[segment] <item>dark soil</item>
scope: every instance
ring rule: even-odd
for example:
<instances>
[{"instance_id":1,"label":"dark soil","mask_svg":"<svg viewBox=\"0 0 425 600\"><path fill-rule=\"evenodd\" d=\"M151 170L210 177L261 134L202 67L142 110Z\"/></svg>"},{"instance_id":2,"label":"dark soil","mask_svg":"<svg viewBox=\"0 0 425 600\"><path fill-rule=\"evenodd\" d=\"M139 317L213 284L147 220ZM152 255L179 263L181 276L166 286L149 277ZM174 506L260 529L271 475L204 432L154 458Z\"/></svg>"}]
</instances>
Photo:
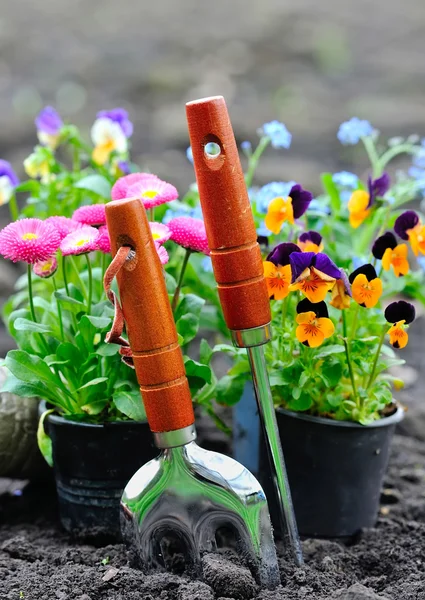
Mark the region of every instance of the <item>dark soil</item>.
<instances>
[{"instance_id":1,"label":"dark soil","mask_svg":"<svg viewBox=\"0 0 425 600\"><path fill-rule=\"evenodd\" d=\"M74 542L58 526L53 489L27 486L19 496L13 489L0 495L0 600L101 600L105 599L140 600L212 600L222 598L276 600L307 598L311 600L329 599L350 600L370 599L425 600L425 443L402 436L396 436L388 475L385 482L379 519L376 528L361 533L354 539L343 542L307 539L303 542L306 564L301 568L295 567L281 545L279 549L282 586L272 592L258 589L249 573L236 562L217 556L205 557L203 583L168 573L146 575L130 566L125 546L118 544L99 547Z\"/></svg>"}]
</instances>

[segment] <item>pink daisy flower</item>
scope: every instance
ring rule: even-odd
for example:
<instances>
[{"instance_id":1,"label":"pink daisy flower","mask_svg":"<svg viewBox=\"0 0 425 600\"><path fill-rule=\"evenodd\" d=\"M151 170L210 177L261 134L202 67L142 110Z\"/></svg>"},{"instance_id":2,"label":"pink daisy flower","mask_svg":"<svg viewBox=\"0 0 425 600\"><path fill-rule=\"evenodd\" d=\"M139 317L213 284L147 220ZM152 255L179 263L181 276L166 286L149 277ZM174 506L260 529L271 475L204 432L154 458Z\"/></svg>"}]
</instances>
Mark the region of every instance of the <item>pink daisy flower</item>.
<instances>
[{"instance_id":1,"label":"pink daisy flower","mask_svg":"<svg viewBox=\"0 0 425 600\"><path fill-rule=\"evenodd\" d=\"M111 246L109 234L107 227L108 226L101 226L98 231L99 235L97 239L97 245L99 250L106 254L111 252Z\"/></svg>"},{"instance_id":2,"label":"pink daisy flower","mask_svg":"<svg viewBox=\"0 0 425 600\"><path fill-rule=\"evenodd\" d=\"M79 228L65 237L60 244L60 248L64 256L71 255L77 255L90 252L91 251L97 250L97 242L99 235L99 231L93 227L85 225Z\"/></svg>"},{"instance_id":3,"label":"pink daisy flower","mask_svg":"<svg viewBox=\"0 0 425 600\"><path fill-rule=\"evenodd\" d=\"M162 246L157 242L155 242L155 246L162 265L163 265L167 264L169 260L169 256L165 248Z\"/></svg>"},{"instance_id":4,"label":"pink daisy flower","mask_svg":"<svg viewBox=\"0 0 425 600\"><path fill-rule=\"evenodd\" d=\"M112 188L111 192L111 196L112 200L117 200L126 198L130 197L128 194L128 190L133 184L138 183L146 179L157 179L159 178L155 175L147 173L133 173L118 179Z\"/></svg>"},{"instance_id":5,"label":"pink daisy flower","mask_svg":"<svg viewBox=\"0 0 425 600\"><path fill-rule=\"evenodd\" d=\"M39 261L33 265L33 272L38 276L42 278L47 278L53 275L56 271L58 267L58 263L56 258L53 256L48 259L44 261Z\"/></svg>"},{"instance_id":6,"label":"pink daisy flower","mask_svg":"<svg viewBox=\"0 0 425 600\"><path fill-rule=\"evenodd\" d=\"M82 206L77 209L73 214L72 219L84 225L97 226L106 224L106 213L105 204L94 204L92 205Z\"/></svg>"},{"instance_id":7,"label":"pink daisy flower","mask_svg":"<svg viewBox=\"0 0 425 600\"><path fill-rule=\"evenodd\" d=\"M146 178L141 181L135 183L128 188L128 197L132 198L135 197L141 199L146 210L177 199L178 195L177 189L172 185L157 178Z\"/></svg>"},{"instance_id":8,"label":"pink daisy flower","mask_svg":"<svg viewBox=\"0 0 425 600\"><path fill-rule=\"evenodd\" d=\"M155 222L150 222L149 224L154 241L160 244L162 244L169 240L171 236L171 232L169 228L165 225L161 223Z\"/></svg>"},{"instance_id":9,"label":"pink daisy flower","mask_svg":"<svg viewBox=\"0 0 425 600\"><path fill-rule=\"evenodd\" d=\"M201 252L209 256L209 249L204 222L200 219L182 216L184 217L177 217L168 222L168 228L172 231L171 239L176 243L195 252Z\"/></svg>"},{"instance_id":10,"label":"pink daisy flower","mask_svg":"<svg viewBox=\"0 0 425 600\"><path fill-rule=\"evenodd\" d=\"M61 241L65 237L70 233L81 227L81 224L69 218L62 216L53 216L46 219L45 222L51 224L58 231Z\"/></svg>"},{"instance_id":11,"label":"pink daisy flower","mask_svg":"<svg viewBox=\"0 0 425 600\"><path fill-rule=\"evenodd\" d=\"M61 238L58 232L51 224L36 218L29 218L16 221L10 224L0 231L0 254L14 262L23 261L32 264L49 259L56 251L60 244Z\"/></svg>"}]
</instances>

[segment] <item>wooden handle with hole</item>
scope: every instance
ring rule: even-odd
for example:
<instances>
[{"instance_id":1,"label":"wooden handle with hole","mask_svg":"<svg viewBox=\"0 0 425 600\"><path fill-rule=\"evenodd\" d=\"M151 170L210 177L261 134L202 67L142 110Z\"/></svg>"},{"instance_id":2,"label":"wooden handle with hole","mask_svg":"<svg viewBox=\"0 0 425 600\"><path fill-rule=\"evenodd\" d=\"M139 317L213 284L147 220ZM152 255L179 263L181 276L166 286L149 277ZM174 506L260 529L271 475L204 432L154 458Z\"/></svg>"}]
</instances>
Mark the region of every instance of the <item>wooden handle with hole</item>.
<instances>
[{"instance_id":1,"label":"wooden handle with hole","mask_svg":"<svg viewBox=\"0 0 425 600\"><path fill-rule=\"evenodd\" d=\"M258 243L255 225L237 147L225 102L223 97L219 96L190 102L186 104L186 112L195 170L215 278L218 284L218 290L227 326L232 330L243 330L268 324L271 320L269 299L263 273L262 257ZM208 144L214 144L218 154L208 153Z\"/></svg>"},{"instance_id":2,"label":"wooden handle with hole","mask_svg":"<svg viewBox=\"0 0 425 600\"><path fill-rule=\"evenodd\" d=\"M136 372L150 427L153 432L173 431L194 424L193 407L181 350L178 341L177 333L166 287L163 269L152 236L143 204L138 199L126 199L111 202L106 205L106 219L111 241L111 249L113 257L121 246L130 246L135 252L134 257L127 261L117 276L120 298Z\"/></svg>"}]
</instances>

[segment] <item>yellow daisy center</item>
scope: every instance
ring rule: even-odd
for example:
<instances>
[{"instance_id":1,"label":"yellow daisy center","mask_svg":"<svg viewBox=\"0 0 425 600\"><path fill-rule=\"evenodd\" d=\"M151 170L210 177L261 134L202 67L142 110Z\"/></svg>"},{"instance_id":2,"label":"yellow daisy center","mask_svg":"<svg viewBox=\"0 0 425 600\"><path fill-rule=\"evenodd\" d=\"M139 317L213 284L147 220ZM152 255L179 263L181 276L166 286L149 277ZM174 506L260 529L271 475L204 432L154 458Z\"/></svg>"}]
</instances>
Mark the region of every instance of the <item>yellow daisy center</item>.
<instances>
[{"instance_id":1,"label":"yellow daisy center","mask_svg":"<svg viewBox=\"0 0 425 600\"><path fill-rule=\"evenodd\" d=\"M29 240L37 239L39 238L38 234L32 233L26 233L22 235L22 240L26 241Z\"/></svg>"},{"instance_id":2,"label":"yellow daisy center","mask_svg":"<svg viewBox=\"0 0 425 600\"><path fill-rule=\"evenodd\" d=\"M141 194L141 197L144 198L151 199L155 198L158 194L158 192L154 190L147 190Z\"/></svg>"},{"instance_id":3,"label":"yellow daisy center","mask_svg":"<svg viewBox=\"0 0 425 600\"><path fill-rule=\"evenodd\" d=\"M81 239L77 241L75 245L79 247L83 246L84 245L89 242L89 239L87 238L85 239Z\"/></svg>"}]
</instances>

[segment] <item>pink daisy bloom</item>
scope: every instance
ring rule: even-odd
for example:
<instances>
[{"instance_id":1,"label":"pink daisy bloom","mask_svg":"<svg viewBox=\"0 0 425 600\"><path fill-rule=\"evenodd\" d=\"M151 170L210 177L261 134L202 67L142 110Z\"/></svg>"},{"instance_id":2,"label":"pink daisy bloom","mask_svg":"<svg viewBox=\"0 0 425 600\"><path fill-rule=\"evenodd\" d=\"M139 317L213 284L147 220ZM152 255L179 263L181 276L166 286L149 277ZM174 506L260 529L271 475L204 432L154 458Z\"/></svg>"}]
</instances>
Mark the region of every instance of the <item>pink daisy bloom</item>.
<instances>
[{"instance_id":1,"label":"pink daisy bloom","mask_svg":"<svg viewBox=\"0 0 425 600\"><path fill-rule=\"evenodd\" d=\"M111 246L109 234L108 230L106 226L101 226L98 231L99 235L97 239L97 245L99 250L106 254L111 252Z\"/></svg>"},{"instance_id":2,"label":"pink daisy bloom","mask_svg":"<svg viewBox=\"0 0 425 600\"><path fill-rule=\"evenodd\" d=\"M155 175L147 173L133 173L118 179L112 188L111 192L111 196L112 200L117 200L126 198L130 197L128 194L128 190L133 184L138 183L146 179L157 179L159 178Z\"/></svg>"},{"instance_id":3,"label":"pink daisy bloom","mask_svg":"<svg viewBox=\"0 0 425 600\"><path fill-rule=\"evenodd\" d=\"M141 181L135 183L128 188L128 197L132 198L135 197L141 199L146 210L177 199L178 195L177 189L172 185L157 178L146 178Z\"/></svg>"},{"instance_id":4,"label":"pink daisy bloom","mask_svg":"<svg viewBox=\"0 0 425 600\"><path fill-rule=\"evenodd\" d=\"M82 206L77 209L73 214L72 219L84 225L97 226L106 224L106 213L105 204L94 204L92 205Z\"/></svg>"},{"instance_id":5,"label":"pink daisy bloom","mask_svg":"<svg viewBox=\"0 0 425 600\"><path fill-rule=\"evenodd\" d=\"M56 271L58 267L58 263L56 258L53 256L48 259L44 261L39 261L33 265L33 272L38 276L42 278L47 278L53 275Z\"/></svg>"},{"instance_id":6,"label":"pink daisy bloom","mask_svg":"<svg viewBox=\"0 0 425 600\"><path fill-rule=\"evenodd\" d=\"M154 241L160 244L162 244L169 240L171 236L171 232L169 228L165 225L161 223L155 222L150 222L149 224Z\"/></svg>"},{"instance_id":7,"label":"pink daisy bloom","mask_svg":"<svg viewBox=\"0 0 425 600\"><path fill-rule=\"evenodd\" d=\"M204 222L200 219L182 216L184 217L177 217L168 222L168 227L172 233L171 238L174 242L184 247L196 252L201 252L209 256L209 249Z\"/></svg>"},{"instance_id":8,"label":"pink daisy bloom","mask_svg":"<svg viewBox=\"0 0 425 600\"><path fill-rule=\"evenodd\" d=\"M58 231L61 241L65 237L70 233L81 227L81 224L69 218L62 216L53 216L46 219L45 222L51 224Z\"/></svg>"},{"instance_id":9,"label":"pink daisy bloom","mask_svg":"<svg viewBox=\"0 0 425 600\"><path fill-rule=\"evenodd\" d=\"M165 248L162 246L157 242L155 242L155 246L162 265L163 265L167 264L169 260L169 256Z\"/></svg>"},{"instance_id":10,"label":"pink daisy bloom","mask_svg":"<svg viewBox=\"0 0 425 600\"><path fill-rule=\"evenodd\" d=\"M56 251L60 244L61 238L58 232L51 224L36 218L28 218L13 222L0 231L0 254L14 262L23 261L32 264L49 259Z\"/></svg>"},{"instance_id":11,"label":"pink daisy bloom","mask_svg":"<svg viewBox=\"0 0 425 600\"><path fill-rule=\"evenodd\" d=\"M71 255L77 255L90 252L91 251L97 250L97 242L99 235L99 231L93 227L85 225L79 228L65 237L60 244L60 248L64 256Z\"/></svg>"}]
</instances>

